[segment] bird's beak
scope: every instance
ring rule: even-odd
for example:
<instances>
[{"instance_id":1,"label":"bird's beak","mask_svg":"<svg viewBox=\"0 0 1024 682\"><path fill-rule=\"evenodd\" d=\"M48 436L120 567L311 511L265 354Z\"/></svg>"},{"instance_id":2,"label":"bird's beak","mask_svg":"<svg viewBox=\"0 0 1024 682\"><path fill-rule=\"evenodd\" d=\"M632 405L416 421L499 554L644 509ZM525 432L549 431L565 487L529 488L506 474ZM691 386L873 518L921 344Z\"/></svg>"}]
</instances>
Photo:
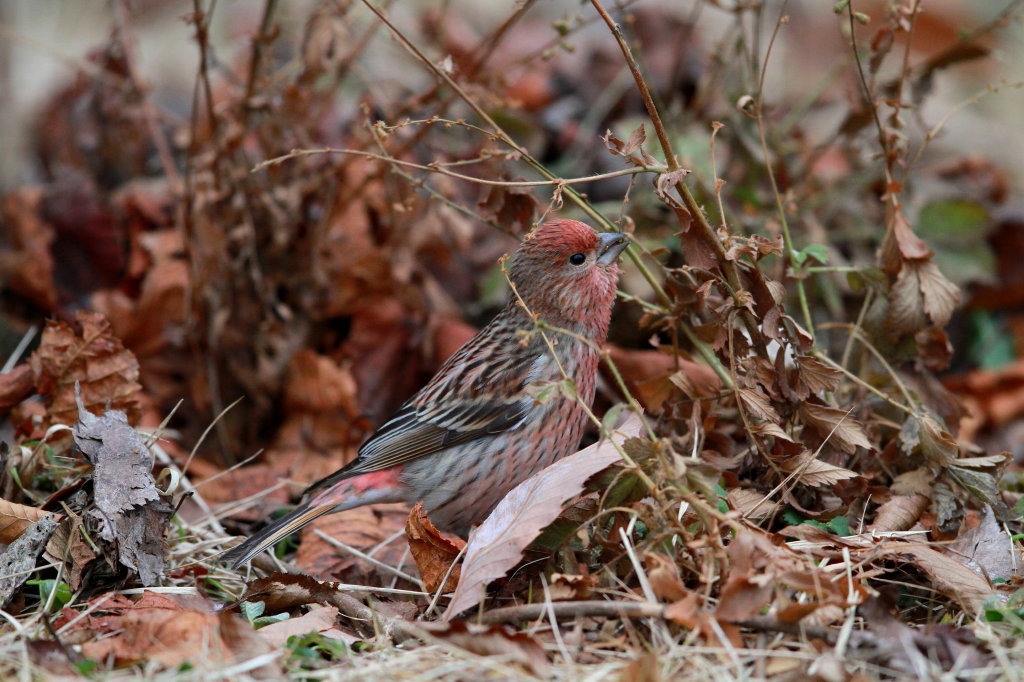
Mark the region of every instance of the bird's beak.
<instances>
[{"instance_id":1,"label":"bird's beak","mask_svg":"<svg viewBox=\"0 0 1024 682\"><path fill-rule=\"evenodd\" d=\"M597 263L607 266L614 262L628 245L628 240L624 235L617 233L599 233L600 244L598 247Z\"/></svg>"}]
</instances>

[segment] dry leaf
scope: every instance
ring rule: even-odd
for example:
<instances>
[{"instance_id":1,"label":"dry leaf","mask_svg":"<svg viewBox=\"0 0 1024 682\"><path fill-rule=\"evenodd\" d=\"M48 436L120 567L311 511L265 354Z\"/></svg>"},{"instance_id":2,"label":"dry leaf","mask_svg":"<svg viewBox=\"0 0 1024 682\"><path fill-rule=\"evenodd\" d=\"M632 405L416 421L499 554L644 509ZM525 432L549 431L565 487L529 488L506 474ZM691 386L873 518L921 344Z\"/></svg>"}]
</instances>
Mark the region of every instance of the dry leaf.
<instances>
[{"instance_id":1,"label":"dry leaf","mask_svg":"<svg viewBox=\"0 0 1024 682\"><path fill-rule=\"evenodd\" d=\"M54 312L58 298L54 283L54 259L52 249L54 238L54 228L40 217L38 208L43 191L36 187L22 187L5 195L0 210L0 221L5 227L5 240L9 245L0 255L0 281L4 281L4 286L34 302L47 312Z\"/></svg>"},{"instance_id":2,"label":"dry leaf","mask_svg":"<svg viewBox=\"0 0 1024 682\"><path fill-rule=\"evenodd\" d=\"M932 490L932 484L937 476L927 467L919 467L919 468L909 471L894 477L890 487L891 492L895 495L900 496L918 495L930 497Z\"/></svg>"},{"instance_id":3,"label":"dry leaf","mask_svg":"<svg viewBox=\"0 0 1024 682\"><path fill-rule=\"evenodd\" d=\"M97 556L90 545L84 538L81 528L81 517L67 519L61 523L52 536L46 546L46 558L52 561L64 563L68 573L67 581L72 591L76 591L81 587L83 574L86 568Z\"/></svg>"},{"instance_id":4,"label":"dry leaf","mask_svg":"<svg viewBox=\"0 0 1024 682\"><path fill-rule=\"evenodd\" d=\"M94 466L93 488L96 507L87 514L99 523L99 537L114 545L119 562L138 575L143 585L153 585L161 578L165 563L165 533L173 510L160 496L151 472L153 462L149 451L139 435L129 424L123 412L112 410L97 418L79 403L79 419L72 429L75 443Z\"/></svg>"},{"instance_id":5,"label":"dry leaf","mask_svg":"<svg viewBox=\"0 0 1024 682\"><path fill-rule=\"evenodd\" d=\"M765 499L765 495L754 490L746 488L736 488L728 491L727 497L730 505L745 517L759 521L775 515L781 508L781 504L770 499Z\"/></svg>"},{"instance_id":6,"label":"dry leaf","mask_svg":"<svg viewBox=\"0 0 1024 682\"><path fill-rule=\"evenodd\" d=\"M339 611L336 606L318 606L302 616L291 618L263 626L257 632L265 641L276 647L284 646L290 636L301 636L311 633L318 633L330 638L350 644L358 640L355 636L346 634L335 627Z\"/></svg>"},{"instance_id":7,"label":"dry leaf","mask_svg":"<svg viewBox=\"0 0 1024 682\"><path fill-rule=\"evenodd\" d=\"M920 494L894 495L885 503L880 506L876 512L875 521L866 529L870 531L886 532L908 530L917 522L921 515L927 508L930 502L929 498Z\"/></svg>"},{"instance_id":8,"label":"dry leaf","mask_svg":"<svg viewBox=\"0 0 1024 682\"><path fill-rule=\"evenodd\" d=\"M780 418L772 405L769 397L763 393L757 390L744 388L737 388L737 394L745 407L753 417L763 420L775 423L779 422Z\"/></svg>"},{"instance_id":9,"label":"dry leaf","mask_svg":"<svg viewBox=\"0 0 1024 682\"><path fill-rule=\"evenodd\" d=\"M804 423L822 439L827 441L835 447L850 454L854 453L857 446L872 450L872 446L865 433L862 426L844 410L829 407L811 402L804 402L800 404L799 411Z\"/></svg>"},{"instance_id":10,"label":"dry leaf","mask_svg":"<svg viewBox=\"0 0 1024 682\"><path fill-rule=\"evenodd\" d=\"M418 502L409 514L405 531L409 547L417 566L426 591L434 592L441 588L442 581L448 576L441 591L448 592L453 590L458 582L460 574L460 566L451 567L467 544L460 538L442 535L430 520L423 506L422 502Z\"/></svg>"},{"instance_id":11,"label":"dry leaf","mask_svg":"<svg viewBox=\"0 0 1024 682\"><path fill-rule=\"evenodd\" d=\"M39 348L34 352L29 361L35 376L36 390L50 399L47 422L71 424L79 417L74 389L76 382L80 384L83 404L101 411L109 407L124 411L133 421L141 412L137 397L142 387L138 384L139 365L134 355L123 347L121 341L114 336L107 320L97 313L80 311L75 318L83 329L80 338L67 323L49 320L43 332Z\"/></svg>"},{"instance_id":12,"label":"dry leaf","mask_svg":"<svg viewBox=\"0 0 1024 682\"><path fill-rule=\"evenodd\" d=\"M959 561L944 553L924 545L905 543L886 543L882 548L885 554L902 556L929 576L936 588L941 592L952 598L961 602L973 612L981 607L986 599L994 593L987 579L983 578Z\"/></svg>"},{"instance_id":13,"label":"dry leaf","mask_svg":"<svg viewBox=\"0 0 1024 682\"><path fill-rule=\"evenodd\" d=\"M684 598L689 593L682 582L678 567L674 561L663 554L651 552L644 555L645 566L649 583L656 596L660 599L672 602L676 602Z\"/></svg>"},{"instance_id":14,"label":"dry leaf","mask_svg":"<svg viewBox=\"0 0 1024 682\"><path fill-rule=\"evenodd\" d=\"M959 536L954 542L947 546L950 555L981 576L989 580L1000 579L1008 581L1013 577L1021 574L1021 562L1015 544L999 525L991 507L986 507L981 522L975 527Z\"/></svg>"},{"instance_id":15,"label":"dry leaf","mask_svg":"<svg viewBox=\"0 0 1024 682\"><path fill-rule=\"evenodd\" d=\"M839 481L857 477L859 474L851 470L824 462L816 459L808 452L804 456L791 458L782 463L781 467L785 470L791 472L799 471L796 478L801 483L814 487L832 485Z\"/></svg>"},{"instance_id":16,"label":"dry leaf","mask_svg":"<svg viewBox=\"0 0 1024 682\"><path fill-rule=\"evenodd\" d=\"M593 589L598 584L598 576L587 574L582 575L574 574L553 573L550 578L548 593L552 601L579 601L589 599Z\"/></svg>"},{"instance_id":17,"label":"dry leaf","mask_svg":"<svg viewBox=\"0 0 1024 682\"><path fill-rule=\"evenodd\" d=\"M59 514L51 514L39 508L17 504L0 498L0 543L9 544L19 537L27 528L42 518L51 515L54 521L58 522L64 517Z\"/></svg>"},{"instance_id":18,"label":"dry leaf","mask_svg":"<svg viewBox=\"0 0 1024 682\"><path fill-rule=\"evenodd\" d=\"M307 348L301 350L294 355L290 364L284 390L284 405L287 412L299 411L320 413L324 412L339 413L350 419L355 419L359 412L356 405L357 386L355 380L347 366L341 366L330 358L316 353Z\"/></svg>"},{"instance_id":19,"label":"dry leaf","mask_svg":"<svg viewBox=\"0 0 1024 682\"><path fill-rule=\"evenodd\" d=\"M799 368L801 377L809 389L813 393L829 392L834 391L839 387L842 373L812 356L798 355L793 359Z\"/></svg>"},{"instance_id":20,"label":"dry leaf","mask_svg":"<svg viewBox=\"0 0 1024 682\"><path fill-rule=\"evenodd\" d=\"M890 339L895 340L905 335L916 333L930 322L940 327L946 324L959 301L959 289L942 275L935 263L930 261L908 261L904 263L890 291L886 332Z\"/></svg>"},{"instance_id":21,"label":"dry leaf","mask_svg":"<svg viewBox=\"0 0 1024 682\"><path fill-rule=\"evenodd\" d=\"M941 327L946 325L960 300L959 289L942 274L936 264L931 261L908 264L915 268L920 285L923 298L923 308L928 317L936 326Z\"/></svg>"},{"instance_id":22,"label":"dry leaf","mask_svg":"<svg viewBox=\"0 0 1024 682\"><path fill-rule=\"evenodd\" d=\"M32 574L38 557L43 551L49 539L58 526L57 522L50 514L41 518L21 533L0 555L0 608L5 607L15 593Z\"/></svg>"},{"instance_id":23,"label":"dry leaf","mask_svg":"<svg viewBox=\"0 0 1024 682\"><path fill-rule=\"evenodd\" d=\"M83 619L76 629L76 642L91 634L95 639L81 643L82 655L95 660L109 660L118 665L154 660L166 668L177 668L186 663L200 670L216 670L251 657L253 646L249 638L239 638L235 630L253 629L239 615L230 613L216 613L213 605L203 600L197 601L202 609L186 608L165 596L146 593L137 601L132 602L123 598L106 599L101 614ZM246 645L237 651L231 648L240 644ZM197 603L193 597L189 603Z\"/></svg>"},{"instance_id":24,"label":"dry leaf","mask_svg":"<svg viewBox=\"0 0 1024 682\"><path fill-rule=\"evenodd\" d=\"M523 551L537 536L541 530L557 518L566 500L579 493L589 477L622 459L610 440L602 440L553 464L520 484L506 495L484 522L471 533L462 569L462 575L443 619L448 620L479 602L485 595L486 587L490 582L502 576L520 560ZM638 435L643 418L631 413L623 425L612 434L611 440L621 444L626 438Z\"/></svg>"},{"instance_id":25,"label":"dry leaf","mask_svg":"<svg viewBox=\"0 0 1024 682\"><path fill-rule=\"evenodd\" d=\"M922 260L931 258L932 252L924 241L914 233L909 223L901 212L897 212L894 216L892 229L886 233L881 250L881 258L883 265L888 272L895 273L907 260Z\"/></svg>"}]
</instances>

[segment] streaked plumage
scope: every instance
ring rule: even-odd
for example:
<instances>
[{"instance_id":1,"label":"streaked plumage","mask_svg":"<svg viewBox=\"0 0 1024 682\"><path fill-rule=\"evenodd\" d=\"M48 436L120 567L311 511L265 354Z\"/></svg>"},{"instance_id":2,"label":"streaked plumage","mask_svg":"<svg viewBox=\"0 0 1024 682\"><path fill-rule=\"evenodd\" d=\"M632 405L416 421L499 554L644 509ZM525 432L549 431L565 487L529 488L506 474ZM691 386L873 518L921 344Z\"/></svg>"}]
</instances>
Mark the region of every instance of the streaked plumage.
<instances>
[{"instance_id":1,"label":"streaked plumage","mask_svg":"<svg viewBox=\"0 0 1024 682\"><path fill-rule=\"evenodd\" d=\"M509 275L523 303L513 296L503 311L461 348L439 370L427 385L407 401L360 449L355 460L307 489L304 502L224 555L237 566L322 515L375 502L423 502L435 525L465 535L473 524L479 523L512 487L577 448L587 419L580 403L559 395L540 404L526 391L533 384L562 380L562 369L576 382L579 397L588 405L593 401L599 357L596 348L606 336L618 277L617 257L627 243L621 235L597 232L581 222L560 219L546 224L530 233L509 261ZM554 345L554 356L536 329L529 312L553 326L573 333L547 332ZM574 335L593 341L593 348Z\"/></svg>"}]
</instances>

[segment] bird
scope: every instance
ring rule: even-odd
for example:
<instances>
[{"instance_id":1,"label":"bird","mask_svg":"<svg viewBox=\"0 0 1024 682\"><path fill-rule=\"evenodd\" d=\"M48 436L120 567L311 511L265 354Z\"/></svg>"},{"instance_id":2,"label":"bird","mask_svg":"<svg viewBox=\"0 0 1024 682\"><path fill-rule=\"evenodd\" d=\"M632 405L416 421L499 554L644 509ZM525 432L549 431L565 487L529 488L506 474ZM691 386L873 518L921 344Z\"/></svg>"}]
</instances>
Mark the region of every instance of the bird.
<instances>
[{"instance_id":1,"label":"bird","mask_svg":"<svg viewBox=\"0 0 1024 682\"><path fill-rule=\"evenodd\" d=\"M600 233L579 220L555 219L529 232L504 267L514 292L504 309L443 364L431 380L408 400L366 440L350 463L308 487L295 509L265 526L223 555L236 568L321 516L373 503L405 502L411 505L421 501L436 527L466 537L513 487L579 447L595 392L600 350L608 331L619 275L618 258L629 242L622 233ZM576 391L560 389L571 380Z\"/></svg>"}]
</instances>

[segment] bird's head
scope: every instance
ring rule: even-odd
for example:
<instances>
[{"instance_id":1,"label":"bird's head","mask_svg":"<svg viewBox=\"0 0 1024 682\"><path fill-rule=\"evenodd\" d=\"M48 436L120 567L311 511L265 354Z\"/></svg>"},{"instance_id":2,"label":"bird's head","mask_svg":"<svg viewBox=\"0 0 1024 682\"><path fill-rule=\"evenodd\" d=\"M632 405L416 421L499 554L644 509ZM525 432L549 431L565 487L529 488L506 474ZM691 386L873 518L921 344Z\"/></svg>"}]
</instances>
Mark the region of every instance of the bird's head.
<instances>
[{"instance_id":1,"label":"bird's head","mask_svg":"<svg viewBox=\"0 0 1024 682\"><path fill-rule=\"evenodd\" d=\"M628 244L626 236L615 233L599 233L586 224L573 220L555 220L539 227L529 234L512 257L509 270L510 277L523 301L530 310L555 325L570 324L602 336L606 330L619 273L618 257Z\"/></svg>"}]
</instances>

